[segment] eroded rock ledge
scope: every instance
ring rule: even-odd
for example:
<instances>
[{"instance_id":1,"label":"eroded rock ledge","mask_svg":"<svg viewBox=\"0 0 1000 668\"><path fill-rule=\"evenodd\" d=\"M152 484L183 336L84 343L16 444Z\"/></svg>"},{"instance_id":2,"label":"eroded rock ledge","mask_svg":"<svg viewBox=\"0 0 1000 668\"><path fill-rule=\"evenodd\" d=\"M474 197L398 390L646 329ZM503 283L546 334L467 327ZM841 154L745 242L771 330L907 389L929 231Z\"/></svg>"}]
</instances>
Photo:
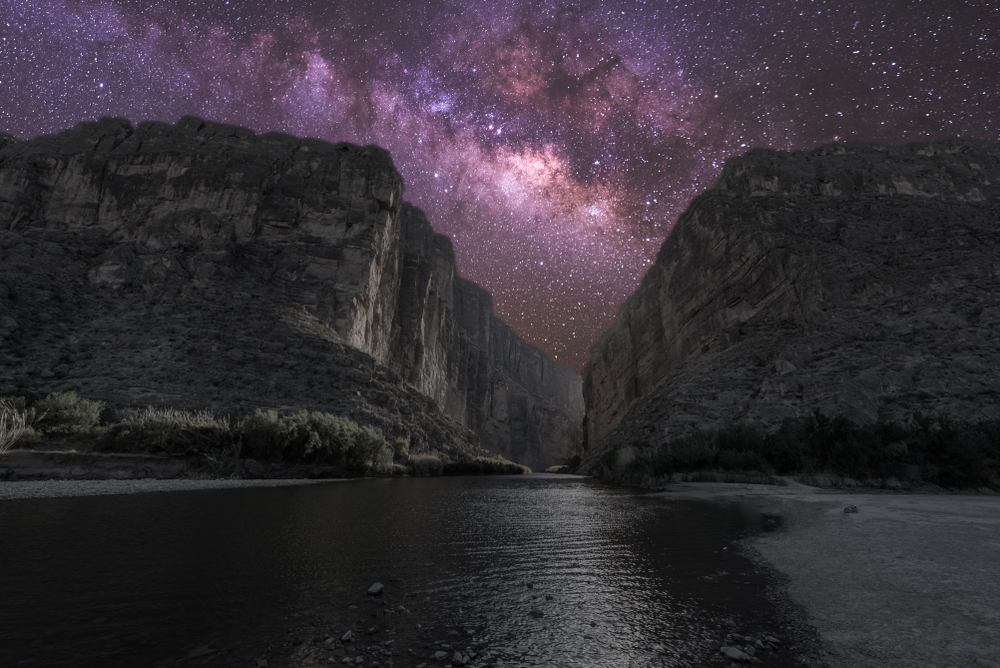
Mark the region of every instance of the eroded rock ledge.
<instances>
[{"instance_id":1,"label":"eroded rock ledge","mask_svg":"<svg viewBox=\"0 0 1000 668\"><path fill-rule=\"evenodd\" d=\"M72 390L121 405L161 405L243 411L258 407L335 411L384 429L390 442L403 449L469 452L483 448L538 469L579 454L583 408L579 376L521 340L493 314L490 297L483 289L457 276L451 242L433 232L422 212L403 202L403 183L388 154L378 147L334 144L185 118L175 125L106 119L26 142L0 135L0 392L20 386L38 392Z\"/></svg>"},{"instance_id":2,"label":"eroded rock ledge","mask_svg":"<svg viewBox=\"0 0 1000 668\"><path fill-rule=\"evenodd\" d=\"M915 412L975 422L1000 416L1000 143L948 140L907 146L837 144L792 154L757 149L727 162L716 188L696 198L679 220L638 290L620 309L615 325L593 346L585 374L587 460L593 462L605 449L634 443L658 445L698 430L744 421L769 429L817 410L827 415L843 414L859 423L908 420Z\"/></svg>"}]
</instances>

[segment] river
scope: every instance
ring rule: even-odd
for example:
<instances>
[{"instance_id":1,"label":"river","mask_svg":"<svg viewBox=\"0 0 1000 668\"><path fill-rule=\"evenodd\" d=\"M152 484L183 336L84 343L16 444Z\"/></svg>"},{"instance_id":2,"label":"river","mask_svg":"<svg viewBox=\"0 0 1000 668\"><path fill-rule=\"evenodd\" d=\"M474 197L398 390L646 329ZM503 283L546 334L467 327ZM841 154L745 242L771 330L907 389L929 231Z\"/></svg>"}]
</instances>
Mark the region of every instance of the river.
<instances>
[{"instance_id":1,"label":"river","mask_svg":"<svg viewBox=\"0 0 1000 668\"><path fill-rule=\"evenodd\" d=\"M276 668L325 665L449 666L456 650L474 658L470 666L702 666L718 661L733 619L742 633L782 633L779 613L764 595L765 577L732 547L734 540L760 529L760 518L739 507L696 502L663 502L581 477L531 476L378 479L295 486L0 501L0 666L227 666ZM787 651L767 653L767 666L798 666ZM375 581L386 588L379 598L366 593ZM341 642L348 630L355 634L354 642Z\"/></svg>"}]
</instances>

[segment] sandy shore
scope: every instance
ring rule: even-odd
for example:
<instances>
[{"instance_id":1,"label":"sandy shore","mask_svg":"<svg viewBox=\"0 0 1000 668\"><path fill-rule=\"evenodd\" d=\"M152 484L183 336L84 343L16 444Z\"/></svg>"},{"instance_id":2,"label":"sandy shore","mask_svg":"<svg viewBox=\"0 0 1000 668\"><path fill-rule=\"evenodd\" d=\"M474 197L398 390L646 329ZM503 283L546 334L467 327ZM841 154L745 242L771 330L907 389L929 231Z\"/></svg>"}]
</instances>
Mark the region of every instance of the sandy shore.
<instances>
[{"instance_id":1,"label":"sandy shore","mask_svg":"<svg viewBox=\"0 0 1000 668\"><path fill-rule=\"evenodd\" d=\"M676 483L653 495L668 499L694 499L747 502L767 514L781 516L781 529L749 539L747 546L789 578L789 596L806 609L824 644L823 662L834 668L975 667L1000 668L1000 496L840 491L803 486L790 481L790 486L695 483ZM858 513L844 514L844 507L857 505Z\"/></svg>"},{"instance_id":2,"label":"sandy shore","mask_svg":"<svg viewBox=\"0 0 1000 668\"><path fill-rule=\"evenodd\" d=\"M0 481L0 500L32 498L80 496L192 490L224 488L301 485L343 481L347 479L332 480L328 479L320 480L294 479L240 480L217 479L201 480L179 479L137 479L135 480L50 480L28 481Z\"/></svg>"}]
</instances>

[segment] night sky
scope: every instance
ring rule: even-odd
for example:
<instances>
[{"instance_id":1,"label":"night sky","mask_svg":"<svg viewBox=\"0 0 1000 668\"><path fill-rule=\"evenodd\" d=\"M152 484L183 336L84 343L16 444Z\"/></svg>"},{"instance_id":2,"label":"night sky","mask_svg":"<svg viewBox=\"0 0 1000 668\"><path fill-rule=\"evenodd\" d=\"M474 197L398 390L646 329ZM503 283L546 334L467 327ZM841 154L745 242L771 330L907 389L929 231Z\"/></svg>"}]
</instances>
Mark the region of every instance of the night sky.
<instances>
[{"instance_id":1,"label":"night sky","mask_svg":"<svg viewBox=\"0 0 1000 668\"><path fill-rule=\"evenodd\" d=\"M390 151L406 183L406 198L424 209L436 230L453 238L460 272L493 293L496 312L527 340L579 370L590 345L612 322L619 304L634 290L675 220L694 196L715 183L725 159L756 146L798 150L836 141L905 142L953 136L1000 140L1000 2L803 0L759 3L719 0L575 2L516 0L443 0L423 2L275 0L183 1L0 0L0 130L25 139L106 115L173 122L188 114L251 128L383 146Z\"/></svg>"}]
</instances>

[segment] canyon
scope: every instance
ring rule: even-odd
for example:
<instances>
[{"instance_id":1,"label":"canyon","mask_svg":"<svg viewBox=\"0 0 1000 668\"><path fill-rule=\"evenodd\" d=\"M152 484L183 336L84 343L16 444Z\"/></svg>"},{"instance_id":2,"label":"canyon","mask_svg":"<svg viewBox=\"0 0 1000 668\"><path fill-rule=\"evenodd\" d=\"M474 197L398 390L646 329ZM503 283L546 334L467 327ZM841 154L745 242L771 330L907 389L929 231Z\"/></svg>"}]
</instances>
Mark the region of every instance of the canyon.
<instances>
[{"instance_id":1,"label":"canyon","mask_svg":"<svg viewBox=\"0 0 1000 668\"><path fill-rule=\"evenodd\" d=\"M566 463L581 454L583 406L580 376L525 342L494 314L489 293L458 275L450 240L434 232L424 213L403 200L404 184L388 153L379 148L269 134L188 117L173 125L108 118L26 141L0 135L0 393L19 389L39 393L70 390L123 407L153 406L245 412L257 409L330 411L382 429L397 454L436 451L454 457L493 453L536 469Z\"/></svg>"},{"instance_id":2,"label":"canyon","mask_svg":"<svg viewBox=\"0 0 1000 668\"><path fill-rule=\"evenodd\" d=\"M631 447L658 447L699 431L746 423L772 432L784 422L812 415L843 416L857 424L906 422L918 415L973 422L1000 419L1000 143L952 139L911 145L835 144L793 153L756 149L727 161L716 187L697 197L679 219L637 291L621 306L614 325L594 345L584 375L586 455L582 469L587 471L607 451Z\"/></svg>"},{"instance_id":3,"label":"canyon","mask_svg":"<svg viewBox=\"0 0 1000 668\"><path fill-rule=\"evenodd\" d=\"M620 309L614 326L595 343L582 378L528 344L494 314L489 292L458 275L451 240L435 233L425 213L403 199L404 182L384 149L253 131L189 117L174 125L107 118L26 142L0 135L0 391L74 391L124 407L161 406L219 411L323 409L380 428L397 454L437 452L456 458L493 453L536 469L579 462L587 472L604 453L632 445L657 447L700 431L747 423L766 430L818 413L864 424L911 421L918 415L972 422L1000 419L1000 143L954 139L908 145L837 144L791 153L757 149L727 161L716 186L695 199L674 227L640 286Z\"/></svg>"}]
</instances>

